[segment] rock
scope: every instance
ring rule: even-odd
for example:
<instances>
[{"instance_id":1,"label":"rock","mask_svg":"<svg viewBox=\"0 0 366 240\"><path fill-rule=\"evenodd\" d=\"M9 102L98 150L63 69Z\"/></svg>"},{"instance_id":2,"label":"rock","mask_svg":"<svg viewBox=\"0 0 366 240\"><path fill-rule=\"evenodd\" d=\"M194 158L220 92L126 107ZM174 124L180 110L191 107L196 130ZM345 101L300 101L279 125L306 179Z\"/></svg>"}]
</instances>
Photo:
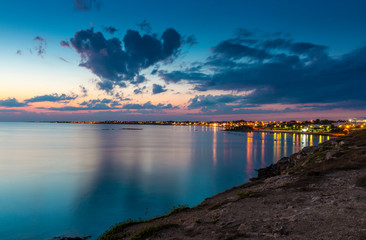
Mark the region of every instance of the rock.
<instances>
[{"instance_id":1,"label":"rock","mask_svg":"<svg viewBox=\"0 0 366 240\"><path fill-rule=\"evenodd\" d=\"M93 236L89 236L79 237L78 236L74 237L61 235L61 236L54 237L51 239L49 240L85 240L90 238Z\"/></svg>"},{"instance_id":2,"label":"rock","mask_svg":"<svg viewBox=\"0 0 366 240\"><path fill-rule=\"evenodd\" d=\"M193 223L185 227L186 232L187 231L191 231L195 229L196 227L196 223Z\"/></svg>"},{"instance_id":3,"label":"rock","mask_svg":"<svg viewBox=\"0 0 366 240\"><path fill-rule=\"evenodd\" d=\"M332 158L335 153L334 151L330 151L326 153L325 159L328 160Z\"/></svg>"},{"instance_id":4,"label":"rock","mask_svg":"<svg viewBox=\"0 0 366 240\"><path fill-rule=\"evenodd\" d=\"M247 231L247 225L246 224L242 224L238 227L237 231L242 234L246 233Z\"/></svg>"}]
</instances>

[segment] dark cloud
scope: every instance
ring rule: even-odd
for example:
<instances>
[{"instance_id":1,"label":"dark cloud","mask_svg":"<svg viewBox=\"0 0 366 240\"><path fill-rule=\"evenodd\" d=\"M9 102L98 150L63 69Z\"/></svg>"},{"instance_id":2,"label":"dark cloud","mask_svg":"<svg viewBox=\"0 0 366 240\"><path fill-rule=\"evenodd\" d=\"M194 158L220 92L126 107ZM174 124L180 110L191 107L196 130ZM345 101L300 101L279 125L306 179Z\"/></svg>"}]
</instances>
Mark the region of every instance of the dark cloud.
<instances>
[{"instance_id":1,"label":"dark cloud","mask_svg":"<svg viewBox=\"0 0 366 240\"><path fill-rule=\"evenodd\" d=\"M104 27L104 31L110 33L108 34L113 34L118 30L116 28L112 27Z\"/></svg>"},{"instance_id":2,"label":"dark cloud","mask_svg":"<svg viewBox=\"0 0 366 240\"><path fill-rule=\"evenodd\" d=\"M100 10L102 3L101 1L95 0L74 0L74 2L76 10L83 11L88 11L94 8L98 10Z\"/></svg>"},{"instance_id":3,"label":"dark cloud","mask_svg":"<svg viewBox=\"0 0 366 240\"><path fill-rule=\"evenodd\" d=\"M157 113L157 112L161 113L165 110L170 110L179 108L177 106L173 106L170 104L161 104L161 103L154 105L150 101L143 104L126 104L122 106L118 101L114 101L110 99L94 99L92 100L86 101L82 103L78 107L72 106L57 107L47 108L41 107L38 109L45 109L55 111L90 111L113 110L123 110L128 111L133 110L130 112L137 113Z\"/></svg>"},{"instance_id":4,"label":"dark cloud","mask_svg":"<svg viewBox=\"0 0 366 240\"><path fill-rule=\"evenodd\" d=\"M143 87L134 89L134 94L138 95L136 94L142 94L143 92L146 88L146 86Z\"/></svg>"},{"instance_id":5,"label":"dark cloud","mask_svg":"<svg viewBox=\"0 0 366 240\"><path fill-rule=\"evenodd\" d=\"M279 113L300 112L304 112L325 111L337 109L360 110L365 109L366 101L345 101L332 103L308 104L295 104L290 107L288 107L281 109L281 105L274 107L275 109L270 110L266 109L263 109L263 105L259 104L254 104L248 103L247 99L249 95L233 95L229 94L221 95L212 95L199 95L194 97L189 100L188 105L188 109L199 109L201 114L215 115L240 114L268 113Z\"/></svg>"},{"instance_id":6,"label":"dark cloud","mask_svg":"<svg viewBox=\"0 0 366 240\"><path fill-rule=\"evenodd\" d=\"M94 111L105 110L116 110L121 109L121 105L120 101L126 101L131 99L125 99L117 101L116 100L104 98L105 99L91 99L87 101L85 101L79 104L79 106L69 106L59 107L45 108L41 107L38 109L45 109L55 111L91 111L96 110Z\"/></svg>"},{"instance_id":7,"label":"dark cloud","mask_svg":"<svg viewBox=\"0 0 366 240\"><path fill-rule=\"evenodd\" d=\"M42 58L45 55L47 47L47 41L43 38L39 36L36 36L33 40L35 41L37 45L34 48L35 52L36 50L37 55L41 56Z\"/></svg>"},{"instance_id":8,"label":"dark cloud","mask_svg":"<svg viewBox=\"0 0 366 240\"><path fill-rule=\"evenodd\" d=\"M9 99L1 100L0 101L0 107L23 107L27 106L27 103L18 102L18 100L14 98L7 98Z\"/></svg>"},{"instance_id":9,"label":"dark cloud","mask_svg":"<svg viewBox=\"0 0 366 240\"><path fill-rule=\"evenodd\" d=\"M0 109L0 113L22 113L26 111L19 109ZM3 121L3 118L2 119Z\"/></svg>"},{"instance_id":10,"label":"dark cloud","mask_svg":"<svg viewBox=\"0 0 366 240\"><path fill-rule=\"evenodd\" d=\"M158 71L158 69L153 69L150 74L153 75L155 75Z\"/></svg>"},{"instance_id":11,"label":"dark cloud","mask_svg":"<svg viewBox=\"0 0 366 240\"><path fill-rule=\"evenodd\" d=\"M97 104L96 106L90 107L78 107L70 106L60 107L42 108L41 107L37 109L45 109L55 111L82 111L99 110L97 111L104 110L110 110L117 109L119 108L114 108L110 107L105 104Z\"/></svg>"},{"instance_id":12,"label":"dark cloud","mask_svg":"<svg viewBox=\"0 0 366 240\"><path fill-rule=\"evenodd\" d=\"M158 71L159 76L168 83L173 82L175 83L180 81L185 80L189 81L191 83L195 83L202 84L202 82L207 82L211 80L212 76L209 75L205 73L189 71L191 70L187 69L183 71L175 71L169 72L162 70Z\"/></svg>"},{"instance_id":13,"label":"dark cloud","mask_svg":"<svg viewBox=\"0 0 366 240\"><path fill-rule=\"evenodd\" d=\"M215 55L210 58L216 59L220 58L224 58L235 59L247 58L254 61L267 59L272 57L273 56L266 51L262 49L253 48L232 40L227 40L222 42L213 48L212 49L212 50Z\"/></svg>"},{"instance_id":14,"label":"dark cloud","mask_svg":"<svg viewBox=\"0 0 366 240\"><path fill-rule=\"evenodd\" d=\"M126 104L122 107L123 109L134 110L152 110L156 111L167 110L176 109L179 107L175 106L172 106L172 104L169 104L165 105L160 103L156 105L153 104L149 101L143 104Z\"/></svg>"},{"instance_id":15,"label":"dark cloud","mask_svg":"<svg viewBox=\"0 0 366 240\"><path fill-rule=\"evenodd\" d=\"M251 108L260 107L260 105L254 104L249 104L245 103L246 96L240 95L233 95L229 94L221 95L212 95L199 95L189 100L188 109L199 109L205 113L213 112L223 114L227 114L236 112L243 108Z\"/></svg>"},{"instance_id":16,"label":"dark cloud","mask_svg":"<svg viewBox=\"0 0 366 240\"><path fill-rule=\"evenodd\" d=\"M111 109L114 108L120 104L110 99L107 99L105 98L101 100L99 99L94 99L87 101L82 102L80 105L81 106L85 106L89 109L88 110L94 109L93 110L107 109ZM113 101L113 106L110 106L110 105Z\"/></svg>"},{"instance_id":17,"label":"dark cloud","mask_svg":"<svg viewBox=\"0 0 366 240\"><path fill-rule=\"evenodd\" d=\"M186 44L190 46L193 46L198 44L198 42L195 36L193 35L189 35L191 36L186 37L184 41L185 43Z\"/></svg>"},{"instance_id":18,"label":"dark cloud","mask_svg":"<svg viewBox=\"0 0 366 240\"><path fill-rule=\"evenodd\" d=\"M182 43L181 40L181 35L175 30L171 28L168 28L162 35L163 43L162 54L162 58L164 59L176 54Z\"/></svg>"},{"instance_id":19,"label":"dark cloud","mask_svg":"<svg viewBox=\"0 0 366 240\"><path fill-rule=\"evenodd\" d=\"M170 28L163 32L161 39L155 35L147 34L142 35L138 32L133 30L128 30L123 39L123 43L117 38L106 39L101 32L96 32L92 29L78 31L70 41L72 47L78 52L82 59L80 65L90 70L102 80L98 84L98 88L108 91L113 90L115 86L125 87L128 82L134 84L136 83L135 77L139 75L140 71L159 62L174 58L178 54L182 44L180 34L175 30Z\"/></svg>"},{"instance_id":20,"label":"dark cloud","mask_svg":"<svg viewBox=\"0 0 366 240\"><path fill-rule=\"evenodd\" d=\"M144 77L146 76L140 75L136 75L138 76L135 76L133 80L132 79L131 83L137 85L147 81L148 80Z\"/></svg>"},{"instance_id":21,"label":"dark cloud","mask_svg":"<svg viewBox=\"0 0 366 240\"><path fill-rule=\"evenodd\" d=\"M203 115L201 114L208 115L230 115L241 114L239 115L248 114L276 114L294 112L300 112L300 110L287 108L283 110L262 109L257 108L257 109L248 108L240 109L236 109L229 107L226 108L228 109L218 109L215 111L210 111L202 113L189 113L186 115Z\"/></svg>"},{"instance_id":22,"label":"dark cloud","mask_svg":"<svg viewBox=\"0 0 366 240\"><path fill-rule=\"evenodd\" d=\"M192 67L169 72L160 70L158 75L168 83L173 82L185 81L191 84L199 91L216 90L225 90L248 91L252 92L245 99L246 104L269 104L274 103L293 104L324 103L357 102L365 108L366 95L364 91L366 87L366 47L362 47L342 56L335 58L327 53L328 47L306 42L296 42L285 34L278 33L274 34L259 34L255 32L241 30L243 31L235 38L223 41L211 49L213 54L198 66L196 62Z\"/></svg>"},{"instance_id":23,"label":"dark cloud","mask_svg":"<svg viewBox=\"0 0 366 240\"><path fill-rule=\"evenodd\" d=\"M143 22L137 24L137 25L141 31L148 33L150 33L152 30L150 23L146 20L141 21Z\"/></svg>"},{"instance_id":24,"label":"dark cloud","mask_svg":"<svg viewBox=\"0 0 366 240\"><path fill-rule=\"evenodd\" d=\"M62 47L66 47L70 48L71 47L69 41L67 40L62 40L60 43L60 44Z\"/></svg>"},{"instance_id":25,"label":"dark cloud","mask_svg":"<svg viewBox=\"0 0 366 240\"><path fill-rule=\"evenodd\" d=\"M153 88L152 92L153 94L157 94L162 93L167 91L167 89L165 89L165 86L162 86L158 84L153 84Z\"/></svg>"},{"instance_id":26,"label":"dark cloud","mask_svg":"<svg viewBox=\"0 0 366 240\"><path fill-rule=\"evenodd\" d=\"M86 88L84 86L80 85L79 87L81 92L82 92L82 97L84 97L88 96L88 92Z\"/></svg>"},{"instance_id":27,"label":"dark cloud","mask_svg":"<svg viewBox=\"0 0 366 240\"><path fill-rule=\"evenodd\" d=\"M73 100L77 98L79 96L75 95L70 95L62 94L60 95L56 93L53 94L38 96L28 99L25 100L26 103L43 102L63 102Z\"/></svg>"},{"instance_id":28,"label":"dark cloud","mask_svg":"<svg viewBox=\"0 0 366 240\"><path fill-rule=\"evenodd\" d=\"M121 93L116 92L114 95L114 97L118 99L120 101L130 101L131 99L130 98L126 98L122 96L124 95Z\"/></svg>"}]
</instances>

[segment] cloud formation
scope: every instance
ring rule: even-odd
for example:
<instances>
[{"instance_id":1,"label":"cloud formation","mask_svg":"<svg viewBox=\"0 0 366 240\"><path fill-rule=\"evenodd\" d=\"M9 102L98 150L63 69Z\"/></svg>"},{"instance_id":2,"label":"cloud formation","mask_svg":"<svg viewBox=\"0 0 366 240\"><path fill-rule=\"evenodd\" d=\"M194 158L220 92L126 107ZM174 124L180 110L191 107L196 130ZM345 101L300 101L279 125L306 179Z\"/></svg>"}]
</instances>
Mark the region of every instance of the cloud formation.
<instances>
[{"instance_id":1,"label":"cloud formation","mask_svg":"<svg viewBox=\"0 0 366 240\"><path fill-rule=\"evenodd\" d=\"M284 104L333 103L350 102L360 104L366 109L366 95L363 91L366 87L366 46L353 51L336 58L329 55L325 46L307 42L297 42L285 34L280 33L272 34L264 34L243 29L233 38L223 41L211 48L212 54L203 62L194 64L190 67L169 72L160 70L157 74L168 83L183 81L193 85L197 91L221 90L252 91L245 99L245 104L269 104L280 103Z\"/></svg>"},{"instance_id":2,"label":"cloud formation","mask_svg":"<svg viewBox=\"0 0 366 240\"><path fill-rule=\"evenodd\" d=\"M261 106L257 104L250 104L246 103L246 95L233 95L229 94L219 95L213 95L209 94L207 95L199 95L192 98L189 101L188 109L200 109L202 113L227 114L233 114L243 112L243 110L247 111L252 108L257 108Z\"/></svg>"},{"instance_id":3,"label":"cloud formation","mask_svg":"<svg viewBox=\"0 0 366 240\"><path fill-rule=\"evenodd\" d=\"M88 96L88 91L84 86L80 85L79 87L81 92L82 92L82 97L84 97Z\"/></svg>"},{"instance_id":4,"label":"cloud formation","mask_svg":"<svg viewBox=\"0 0 366 240\"><path fill-rule=\"evenodd\" d=\"M14 98L7 98L9 99L1 100L0 101L0 107L23 107L27 106L27 103L18 102L18 100Z\"/></svg>"},{"instance_id":5,"label":"cloud formation","mask_svg":"<svg viewBox=\"0 0 366 240\"><path fill-rule=\"evenodd\" d=\"M110 34L114 34L117 30L116 28L112 27L104 27L104 31Z\"/></svg>"},{"instance_id":6,"label":"cloud formation","mask_svg":"<svg viewBox=\"0 0 366 240\"><path fill-rule=\"evenodd\" d=\"M69 41L67 40L62 40L60 43L60 44L62 47L66 47L70 48L71 47Z\"/></svg>"},{"instance_id":7,"label":"cloud formation","mask_svg":"<svg viewBox=\"0 0 366 240\"><path fill-rule=\"evenodd\" d=\"M94 8L96 8L98 11L101 8L102 2L97 0L74 0L74 2L76 10L81 11L89 11Z\"/></svg>"},{"instance_id":8,"label":"cloud formation","mask_svg":"<svg viewBox=\"0 0 366 240\"><path fill-rule=\"evenodd\" d=\"M149 33L153 30L152 29L150 24L146 19L144 20L140 23L137 24L137 25L140 29L142 31L148 33Z\"/></svg>"},{"instance_id":9,"label":"cloud formation","mask_svg":"<svg viewBox=\"0 0 366 240\"><path fill-rule=\"evenodd\" d=\"M176 57L182 45L182 40L181 36L176 30L169 28L164 31L161 38L154 34L145 34L141 35L138 31L132 30L128 30L122 41L117 38L106 39L101 32L94 32L94 28L86 30L81 30L75 33L74 37L70 39L71 47L77 51L81 58L80 66L89 69L102 80L98 84L99 88L110 92L115 86L126 87L128 83L137 84L135 77L140 75L140 71L149 67L159 62L170 60Z\"/></svg>"},{"instance_id":10,"label":"cloud formation","mask_svg":"<svg viewBox=\"0 0 366 240\"><path fill-rule=\"evenodd\" d=\"M47 41L43 38L39 36L37 36L33 39L36 43L36 47L35 45L34 50L36 51L37 55L41 56L42 58L45 55L47 46Z\"/></svg>"},{"instance_id":11,"label":"cloud formation","mask_svg":"<svg viewBox=\"0 0 366 240\"><path fill-rule=\"evenodd\" d=\"M143 92L146 88L146 86L142 86L144 87L134 89L134 94L138 95L136 94L142 94Z\"/></svg>"},{"instance_id":12,"label":"cloud formation","mask_svg":"<svg viewBox=\"0 0 366 240\"><path fill-rule=\"evenodd\" d=\"M165 110L170 110L179 108L177 106L173 106L170 104L152 104L150 101L143 104L135 104L129 103L122 106L120 102L110 99L103 98L105 99L90 99L92 100L82 102L79 106L50 107L50 108L41 107L37 108L47 110L64 112L69 111L76 111L74 112L83 111L94 111L115 110L119 110L124 113L128 112L135 113L164 113Z\"/></svg>"},{"instance_id":13,"label":"cloud formation","mask_svg":"<svg viewBox=\"0 0 366 240\"><path fill-rule=\"evenodd\" d=\"M160 103L156 105L153 104L149 101L143 104L136 104L130 103L132 104L126 104L122 107L123 109L134 110L152 110L156 111L167 110L175 109L179 108L176 106L172 106L172 104L162 104Z\"/></svg>"},{"instance_id":14,"label":"cloud formation","mask_svg":"<svg viewBox=\"0 0 366 240\"><path fill-rule=\"evenodd\" d=\"M153 94L157 94L162 93L167 91L167 89L165 89L165 86L162 86L158 84L153 84L153 88L152 92Z\"/></svg>"},{"instance_id":15,"label":"cloud formation","mask_svg":"<svg viewBox=\"0 0 366 240\"><path fill-rule=\"evenodd\" d=\"M53 94L44 95L40 96L36 96L32 98L24 100L26 103L45 102L65 102L76 99L79 96L75 95L70 95L53 93Z\"/></svg>"}]
</instances>

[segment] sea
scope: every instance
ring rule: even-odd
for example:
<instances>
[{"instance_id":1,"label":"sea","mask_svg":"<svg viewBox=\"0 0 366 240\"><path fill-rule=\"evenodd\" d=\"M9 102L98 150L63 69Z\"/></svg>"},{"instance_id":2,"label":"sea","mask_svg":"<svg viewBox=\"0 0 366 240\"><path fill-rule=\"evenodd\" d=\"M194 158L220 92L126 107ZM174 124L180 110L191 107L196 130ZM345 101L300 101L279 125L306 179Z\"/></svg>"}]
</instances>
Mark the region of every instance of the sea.
<instances>
[{"instance_id":1,"label":"sea","mask_svg":"<svg viewBox=\"0 0 366 240\"><path fill-rule=\"evenodd\" d=\"M126 125L14 122L10 123L0 122L0 239L5 240L16 240L51 239L57 236L93 236L89 239L95 239L114 224L130 219L148 219L167 213L174 207L181 205L196 206L206 198L249 181L249 179L256 176L256 169L265 167L308 146L316 145L329 139L329 136L322 136L287 133L231 132L214 127L187 126Z\"/></svg>"}]
</instances>

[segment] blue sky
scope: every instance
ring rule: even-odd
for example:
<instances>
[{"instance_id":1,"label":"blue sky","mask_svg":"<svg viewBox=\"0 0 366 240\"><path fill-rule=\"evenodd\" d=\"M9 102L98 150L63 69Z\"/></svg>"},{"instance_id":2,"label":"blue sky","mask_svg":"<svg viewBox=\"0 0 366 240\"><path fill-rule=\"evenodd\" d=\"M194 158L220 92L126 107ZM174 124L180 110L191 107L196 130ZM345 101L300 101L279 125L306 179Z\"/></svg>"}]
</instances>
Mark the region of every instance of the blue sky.
<instances>
[{"instance_id":1,"label":"blue sky","mask_svg":"<svg viewBox=\"0 0 366 240\"><path fill-rule=\"evenodd\" d=\"M243 1L236 0L222 1L141 1L73 0L45 1L5 1L0 10L0 52L0 121L45 120L88 120L123 119L133 120L164 119L184 120L189 119L237 119L322 118L334 119L365 116L366 98L361 95L365 84L365 61L366 31L364 27L366 1ZM129 36L134 47L126 48L124 39ZM147 41L137 44L137 39L145 34ZM152 29L141 29L139 25L143 21ZM102 36L94 46L90 45L93 38ZM109 40L114 38L121 43L117 47ZM107 26L117 30L112 34L106 31ZM69 42L69 47L61 47L61 41ZM79 33L90 34L83 41ZM116 51L122 55L118 57L110 55ZM85 47L75 45L78 40ZM99 46L110 46L103 50ZM29 99L43 99L37 102ZM121 70L126 67L130 70Z\"/></svg>"}]
</instances>

